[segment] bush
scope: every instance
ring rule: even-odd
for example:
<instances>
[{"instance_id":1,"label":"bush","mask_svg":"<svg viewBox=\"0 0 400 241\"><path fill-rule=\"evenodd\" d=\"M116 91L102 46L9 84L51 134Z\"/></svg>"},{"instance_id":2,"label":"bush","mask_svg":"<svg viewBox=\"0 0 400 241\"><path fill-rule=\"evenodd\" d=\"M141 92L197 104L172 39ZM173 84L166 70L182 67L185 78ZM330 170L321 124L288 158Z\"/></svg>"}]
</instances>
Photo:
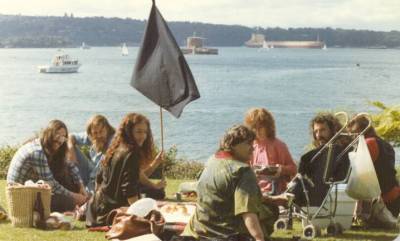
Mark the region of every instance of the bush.
<instances>
[{"instance_id":1,"label":"bush","mask_svg":"<svg viewBox=\"0 0 400 241\"><path fill-rule=\"evenodd\" d=\"M7 146L0 148L0 179L4 179L6 178L8 169L11 161L14 155L18 148L19 147L8 146L7 144Z\"/></svg>"},{"instance_id":2,"label":"bush","mask_svg":"<svg viewBox=\"0 0 400 241\"><path fill-rule=\"evenodd\" d=\"M381 110L379 113L373 114L371 115L376 132L380 136L385 140L392 143L396 147L400 146L400 106L392 106L388 107L380 102L376 101L371 103L374 106Z\"/></svg>"},{"instance_id":3,"label":"bush","mask_svg":"<svg viewBox=\"0 0 400 241\"><path fill-rule=\"evenodd\" d=\"M166 178L173 179L196 179L200 174L204 168L204 164L196 161L189 161L182 158L177 158L178 151L176 146L172 146L171 148L167 150L165 154L166 156L166 160L164 164L164 174ZM161 166L155 170L151 178L161 178Z\"/></svg>"}]
</instances>

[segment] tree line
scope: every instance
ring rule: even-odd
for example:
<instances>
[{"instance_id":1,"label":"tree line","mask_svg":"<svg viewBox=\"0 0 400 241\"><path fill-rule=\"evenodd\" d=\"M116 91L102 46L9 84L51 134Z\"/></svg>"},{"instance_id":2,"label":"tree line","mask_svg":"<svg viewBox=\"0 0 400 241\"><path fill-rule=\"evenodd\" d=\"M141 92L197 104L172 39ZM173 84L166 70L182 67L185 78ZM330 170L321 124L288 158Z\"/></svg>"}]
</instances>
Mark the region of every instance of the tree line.
<instances>
[{"instance_id":1,"label":"tree line","mask_svg":"<svg viewBox=\"0 0 400 241\"><path fill-rule=\"evenodd\" d=\"M146 21L128 18L82 17L75 17L71 14L63 17L45 16L0 15L0 47L75 47L80 46L82 42L92 46L118 46L125 42L129 45L139 45L144 32ZM400 31L393 31L387 32L379 31L330 28L282 28L278 27L254 28L237 25L210 24L195 22L169 22L170 27L179 45L183 46L187 37L195 34L206 39L206 45L213 46L242 46L250 37L255 32L264 34L268 40L320 40L325 42L328 47L377 47L400 48Z\"/></svg>"}]
</instances>

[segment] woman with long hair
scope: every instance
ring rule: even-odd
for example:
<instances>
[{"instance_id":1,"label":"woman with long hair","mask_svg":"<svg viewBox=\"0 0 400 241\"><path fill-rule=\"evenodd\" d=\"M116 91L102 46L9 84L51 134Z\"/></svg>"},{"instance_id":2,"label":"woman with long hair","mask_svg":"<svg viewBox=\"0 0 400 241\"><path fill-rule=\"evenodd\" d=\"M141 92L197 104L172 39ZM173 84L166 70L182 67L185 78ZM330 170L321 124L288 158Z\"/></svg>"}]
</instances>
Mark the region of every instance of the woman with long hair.
<instances>
[{"instance_id":1,"label":"woman with long hair","mask_svg":"<svg viewBox=\"0 0 400 241\"><path fill-rule=\"evenodd\" d=\"M66 126L61 120L52 120L42 132L39 137L28 141L16 152L10 164L7 176L7 183L18 183L23 184L29 180L35 181L42 180L48 183L52 189L51 211L73 211L76 205L81 205L86 202L87 198L79 172L75 165L67 161L66 155L67 149L67 142L68 131Z\"/></svg>"},{"instance_id":2,"label":"woman with long hair","mask_svg":"<svg viewBox=\"0 0 400 241\"><path fill-rule=\"evenodd\" d=\"M156 160L152 160L153 154L153 139L149 120L145 116L135 113L130 113L124 117L107 152L102 162L96 178L96 186L95 193L89 203L86 221L87 226L101 226L105 225L107 215L113 209L132 204L138 199L139 191L139 182L157 188L162 188L166 185L164 181L154 184L147 177L143 168ZM163 153L161 151L156 158L158 163L162 158Z\"/></svg>"},{"instance_id":3,"label":"woman with long hair","mask_svg":"<svg viewBox=\"0 0 400 241\"><path fill-rule=\"evenodd\" d=\"M286 190L288 181L296 174L297 168L288 149L287 145L276 136L275 120L270 112L264 108L252 108L247 112L244 123L255 132L256 136L253 145L254 151L249 163L253 166L264 167L268 168L272 167L277 171L274 173L267 173L270 175L258 175L259 185L263 193L269 193L275 195L280 194Z\"/></svg>"},{"instance_id":4,"label":"woman with long hair","mask_svg":"<svg viewBox=\"0 0 400 241\"><path fill-rule=\"evenodd\" d=\"M68 144L70 160L75 162L79 170L82 179L88 192L94 192L95 181L97 172L99 168L101 159L103 158L115 134L115 130L103 115L94 115L87 121L86 132L80 133L70 133L68 140ZM89 153L89 159L81 152L80 147L83 146L90 146Z\"/></svg>"}]
</instances>

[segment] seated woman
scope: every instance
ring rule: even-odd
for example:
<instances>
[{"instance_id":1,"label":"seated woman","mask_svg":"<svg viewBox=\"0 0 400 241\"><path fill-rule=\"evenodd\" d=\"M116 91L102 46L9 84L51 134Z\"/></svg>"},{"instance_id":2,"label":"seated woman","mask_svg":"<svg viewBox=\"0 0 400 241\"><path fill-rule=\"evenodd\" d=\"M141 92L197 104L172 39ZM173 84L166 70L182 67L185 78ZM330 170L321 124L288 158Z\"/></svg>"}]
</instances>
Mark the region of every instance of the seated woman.
<instances>
[{"instance_id":1,"label":"seated woman","mask_svg":"<svg viewBox=\"0 0 400 241\"><path fill-rule=\"evenodd\" d=\"M274 118L270 112L263 108L251 108L245 116L245 124L256 133L256 138L253 144L254 149L252 157L249 164L253 167L267 167L272 166L276 167L276 173L268 176L257 173L258 183L263 193L268 193L274 195L283 193L287 189L287 184L290 180L297 172L297 168L294 162L286 144L276 137L276 131Z\"/></svg>"},{"instance_id":2,"label":"seated woman","mask_svg":"<svg viewBox=\"0 0 400 241\"><path fill-rule=\"evenodd\" d=\"M51 208L51 212L56 211L61 212L74 210L77 205L81 205L86 202L87 196L80 178L78 168L66 160L67 144L66 142L68 134L67 128L64 123L58 120L52 120L42 132L39 137L29 141L19 148L11 161L7 176L7 183L18 183L23 184L29 180L35 181L42 180L48 183L52 187Z\"/></svg>"},{"instance_id":3,"label":"seated woman","mask_svg":"<svg viewBox=\"0 0 400 241\"><path fill-rule=\"evenodd\" d=\"M202 238L213 238L226 239L230 237L251 237L258 241L262 241L272 233L273 229L273 225L278 216L278 210L276 206L272 205L268 206L264 204L260 190L258 186L256 177L248 162L253 150L252 144L254 139L254 133L242 124L231 128L226 132L220 143L219 151L209 159L203 172L199 180L197 189L198 193L197 205L195 213L186 227L183 235L193 237L197 239Z\"/></svg>"},{"instance_id":4,"label":"seated woman","mask_svg":"<svg viewBox=\"0 0 400 241\"><path fill-rule=\"evenodd\" d=\"M124 117L110 146L104 158L101 162L100 168L96 178L96 190L94 195L88 204L88 209L86 215L86 225L90 227L95 226L102 226L106 225L106 219L109 212L116 208L124 206L128 206L138 200L139 190L139 181L155 188L166 186L164 181L154 184L148 179L144 172L140 167L145 165L147 160L151 160L153 147L153 139L149 121L145 116L135 113L131 113ZM163 156L161 152L156 158L162 159Z\"/></svg>"},{"instance_id":5,"label":"seated woman","mask_svg":"<svg viewBox=\"0 0 400 241\"><path fill-rule=\"evenodd\" d=\"M75 162L78 168L87 191L94 192L95 181L97 172L99 168L100 162L107 150L110 144L115 132L114 128L109 123L105 117L101 115L95 115L89 119L86 128L86 132L80 133L73 133L69 135L68 144L70 157L69 159ZM90 160L81 152L79 147L83 146L90 146L89 154Z\"/></svg>"}]
</instances>

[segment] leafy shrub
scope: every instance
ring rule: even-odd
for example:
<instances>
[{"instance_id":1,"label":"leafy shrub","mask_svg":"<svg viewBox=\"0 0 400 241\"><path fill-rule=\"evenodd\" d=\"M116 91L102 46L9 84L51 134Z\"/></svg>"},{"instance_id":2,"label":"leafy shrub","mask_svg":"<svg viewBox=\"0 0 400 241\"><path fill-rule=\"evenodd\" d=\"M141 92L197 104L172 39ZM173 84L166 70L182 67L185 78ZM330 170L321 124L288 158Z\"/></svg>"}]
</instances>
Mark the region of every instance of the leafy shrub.
<instances>
[{"instance_id":1,"label":"leafy shrub","mask_svg":"<svg viewBox=\"0 0 400 241\"><path fill-rule=\"evenodd\" d=\"M189 161L182 158L177 158L178 151L176 146L172 146L171 148L167 150L165 154L166 158L164 165L164 174L166 178L173 179L196 179L200 174L204 168L204 164L200 162L196 161ZM161 178L161 166L155 170L151 178Z\"/></svg>"},{"instance_id":2,"label":"leafy shrub","mask_svg":"<svg viewBox=\"0 0 400 241\"><path fill-rule=\"evenodd\" d=\"M380 112L371 115L375 129L378 135L387 141L392 143L394 146L399 147L400 145L400 106L393 106L389 107L378 101L374 101L376 102L371 102L372 105L380 109Z\"/></svg>"},{"instance_id":3,"label":"leafy shrub","mask_svg":"<svg viewBox=\"0 0 400 241\"><path fill-rule=\"evenodd\" d=\"M11 161L14 155L18 148L19 147L8 146L8 145L1 148L0 149L0 179L4 179L6 178L8 169Z\"/></svg>"}]
</instances>

